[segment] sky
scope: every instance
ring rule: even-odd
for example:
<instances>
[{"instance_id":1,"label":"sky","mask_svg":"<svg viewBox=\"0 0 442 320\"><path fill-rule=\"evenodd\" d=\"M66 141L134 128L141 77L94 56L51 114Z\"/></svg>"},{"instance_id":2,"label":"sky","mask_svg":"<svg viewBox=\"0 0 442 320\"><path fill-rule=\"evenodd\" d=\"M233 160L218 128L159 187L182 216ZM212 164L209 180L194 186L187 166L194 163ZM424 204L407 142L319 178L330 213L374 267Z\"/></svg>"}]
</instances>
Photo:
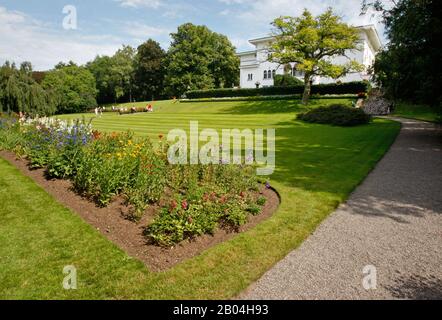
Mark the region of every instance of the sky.
<instances>
[{"instance_id":1,"label":"sky","mask_svg":"<svg viewBox=\"0 0 442 320\"><path fill-rule=\"evenodd\" d=\"M18 0L0 0L0 65L7 60L16 62L31 61L35 70L48 70L60 61L67 62L71 60L79 64L83 64L93 59L97 55L111 55L124 44L136 47L150 38L157 40L165 50L170 46L170 33L175 32L178 26L187 22L208 26L211 30L227 35L238 51L245 51L253 48L247 40L268 35L271 31L271 20L282 15L297 16L306 8L316 15L322 13L329 6L347 22L354 25L375 24L382 38L383 29L378 19L371 14L360 16L361 0L173 0Z\"/></svg>"}]
</instances>

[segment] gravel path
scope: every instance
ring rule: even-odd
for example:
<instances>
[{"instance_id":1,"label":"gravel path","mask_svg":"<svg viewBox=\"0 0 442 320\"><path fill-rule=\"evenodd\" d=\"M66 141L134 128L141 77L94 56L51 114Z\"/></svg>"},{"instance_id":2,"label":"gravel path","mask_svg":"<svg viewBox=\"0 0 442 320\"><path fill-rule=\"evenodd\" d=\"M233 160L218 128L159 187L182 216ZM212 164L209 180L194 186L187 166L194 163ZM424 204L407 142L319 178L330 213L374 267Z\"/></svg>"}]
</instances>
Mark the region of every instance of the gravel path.
<instances>
[{"instance_id":1,"label":"gravel path","mask_svg":"<svg viewBox=\"0 0 442 320\"><path fill-rule=\"evenodd\" d=\"M405 119L395 119L402 122L403 127L396 141L390 150L366 179L350 197L348 201L331 214L304 243L276 265L240 296L246 299L414 299L442 298L442 129L433 124ZM376 289L366 290L363 285L364 277L363 268L368 265L376 267ZM366 270L373 276L374 269Z\"/></svg>"}]
</instances>

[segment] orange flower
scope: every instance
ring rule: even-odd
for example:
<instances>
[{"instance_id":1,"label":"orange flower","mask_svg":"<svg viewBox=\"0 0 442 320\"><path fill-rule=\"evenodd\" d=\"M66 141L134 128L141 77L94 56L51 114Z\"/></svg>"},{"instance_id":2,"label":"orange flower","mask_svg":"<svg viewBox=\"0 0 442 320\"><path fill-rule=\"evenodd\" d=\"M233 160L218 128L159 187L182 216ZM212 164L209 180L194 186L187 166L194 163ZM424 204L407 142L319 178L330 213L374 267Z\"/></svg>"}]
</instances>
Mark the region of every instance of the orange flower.
<instances>
[{"instance_id":1,"label":"orange flower","mask_svg":"<svg viewBox=\"0 0 442 320\"><path fill-rule=\"evenodd\" d=\"M101 133L99 131L95 130L92 131L93 139L95 140L99 140L101 137Z\"/></svg>"}]
</instances>

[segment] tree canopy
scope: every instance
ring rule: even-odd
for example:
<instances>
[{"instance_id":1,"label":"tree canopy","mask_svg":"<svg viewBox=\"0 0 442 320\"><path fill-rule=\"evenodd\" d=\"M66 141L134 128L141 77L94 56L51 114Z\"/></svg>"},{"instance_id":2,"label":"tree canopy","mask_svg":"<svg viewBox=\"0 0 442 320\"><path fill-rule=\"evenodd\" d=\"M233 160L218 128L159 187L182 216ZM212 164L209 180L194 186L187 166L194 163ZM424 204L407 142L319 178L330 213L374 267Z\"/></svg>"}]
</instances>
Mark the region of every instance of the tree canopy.
<instances>
[{"instance_id":1,"label":"tree canopy","mask_svg":"<svg viewBox=\"0 0 442 320\"><path fill-rule=\"evenodd\" d=\"M32 78L32 66L30 62L23 62L18 70L14 63L6 62L0 69L0 112L25 112L29 114L53 114L56 110L55 97L51 92L45 89Z\"/></svg>"},{"instance_id":2,"label":"tree canopy","mask_svg":"<svg viewBox=\"0 0 442 320\"><path fill-rule=\"evenodd\" d=\"M344 64L337 64L332 61L333 57L345 55L347 50L351 50L358 49L359 34L357 29L344 23L340 17L334 14L330 7L325 13L315 17L306 9L300 17L282 16L274 20L272 24L274 28L273 32L275 39L270 49L269 61L285 64L293 62L297 63L297 70L303 71L305 75L304 78L305 89L303 97L303 103L307 104L310 94L311 82L315 76L323 76L337 79L353 71L361 71L363 67L354 60L348 59L348 62Z\"/></svg>"},{"instance_id":3,"label":"tree canopy","mask_svg":"<svg viewBox=\"0 0 442 320\"><path fill-rule=\"evenodd\" d=\"M440 1L432 0L398 0L392 8L387 9L383 1L364 2L364 9L370 6L381 12L386 28L386 34L389 41L385 48L378 55L374 67L374 78L386 91L389 96L395 99L406 100L440 106L442 99L441 87L442 75L441 69L442 53L439 42L442 37L442 26L440 14L441 10Z\"/></svg>"},{"instance_id":4,"label":"tree canopy","mask_svg":"<svg viewBox=\"0 0 442 320\"><path fill-rule=\"evenodd\" d=\"M137 99L147 100L152 99L152 100L162 95L163 91L165 67L164 62L166 56L166 52L161 47L159 43L151 39L138 46L134 61L134 82L136 87Z\"/></svg>"},{"instance_id":5,"label":"tree canopy","mask_svg":"<svg viewBox=\"0 0 442 320\"><path fill-rule=\"evenodd\" d=\"M188 90L209 89L216 87L229 87L238 82L239 70L239 60L235 53L235 49L228 39L224 36L213 32L205 26L199 26L188 23L179 26L177 32L171 34L172 38L172 43L167 55L166 62L167 69L165 82L167 91L170 95L181 95Z\"/></svg>"},{"instance_id":6,"label":"tree canopy","mask_svg":"<svg viewBox=\"0 0 442 320\"><path fill-rule=\"evenodd\" d=\"M66 64L60 63L52 70L47 73L42 83L42 87L53 94L56 98L57 113L70 113L83 112L90 108L97 106L96 97L97 93L94 75L84 67L79 66L72 62Z\"/></svg>"}]
</instances>

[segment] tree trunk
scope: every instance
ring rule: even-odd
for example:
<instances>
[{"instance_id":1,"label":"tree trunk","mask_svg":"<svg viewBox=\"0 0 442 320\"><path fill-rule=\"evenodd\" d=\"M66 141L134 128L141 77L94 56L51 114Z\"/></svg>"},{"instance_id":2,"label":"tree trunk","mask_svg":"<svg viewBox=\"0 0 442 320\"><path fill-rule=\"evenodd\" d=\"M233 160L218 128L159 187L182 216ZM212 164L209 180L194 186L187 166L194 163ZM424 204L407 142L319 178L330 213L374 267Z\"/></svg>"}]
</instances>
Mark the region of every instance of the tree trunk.
<instances>
[{"instance_id":1,"label":"tree trunk","mask_svg":"<svg viewBox=\"0 0 442 320\"><path fill-rule=\"evenodd\" d=\"M311 89L311 79L310 75L306 74L304 77L304 85L305 83L304 91L302 99L302 103L303 105L307 105L310 97Z\"/></svg>"}]
</instances>

